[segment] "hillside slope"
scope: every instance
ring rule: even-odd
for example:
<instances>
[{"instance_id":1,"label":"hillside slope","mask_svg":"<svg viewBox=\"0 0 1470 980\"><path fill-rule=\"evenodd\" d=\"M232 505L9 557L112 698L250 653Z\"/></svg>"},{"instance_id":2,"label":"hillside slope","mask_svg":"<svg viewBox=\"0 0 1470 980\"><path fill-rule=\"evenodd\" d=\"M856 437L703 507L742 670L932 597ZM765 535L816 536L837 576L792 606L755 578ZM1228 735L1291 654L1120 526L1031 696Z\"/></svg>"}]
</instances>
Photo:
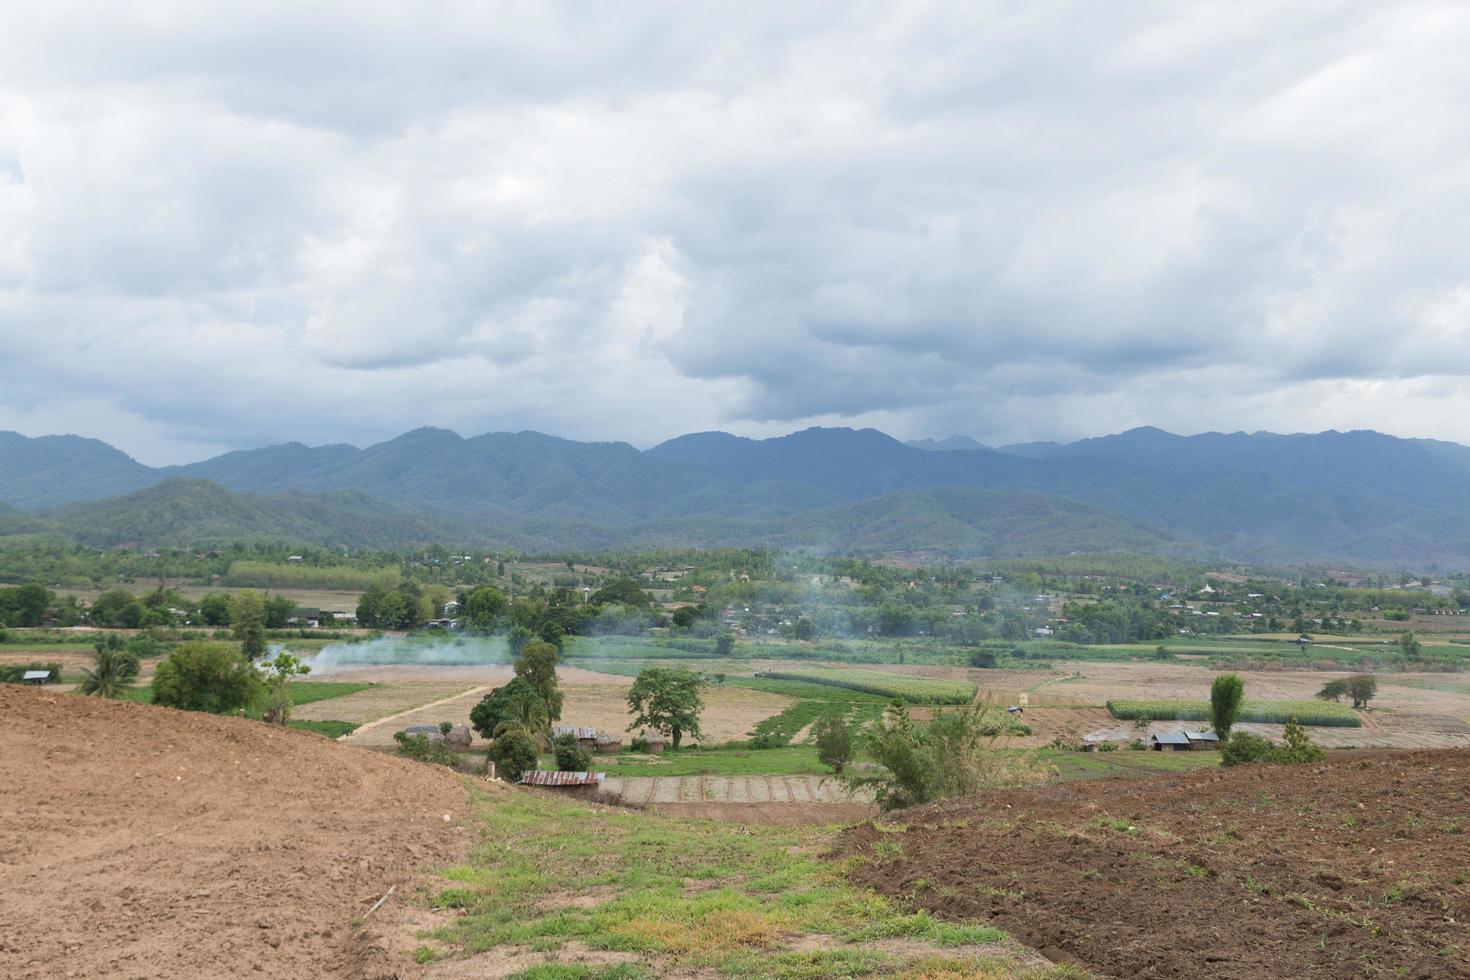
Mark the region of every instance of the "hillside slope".
<instances>
[{"instance_id":1,"label":"hillside slope","mask_svg":"<svg viewBox=\"0 0 1470 980\"><path fill-rule=\"evenodd\" d=\"M348 926L392 886L407 893L419 868L455 859L470 848L469 800L462 778L452 772L253 722L0 684L5 749L0 756L0 923L0 976L22 980L59 977L353 977L398 975L411 968L408 949L374 939L383 934L408 936L402 903L388 902L375 914L366 936Z\"/></svg>"}]
</instances>

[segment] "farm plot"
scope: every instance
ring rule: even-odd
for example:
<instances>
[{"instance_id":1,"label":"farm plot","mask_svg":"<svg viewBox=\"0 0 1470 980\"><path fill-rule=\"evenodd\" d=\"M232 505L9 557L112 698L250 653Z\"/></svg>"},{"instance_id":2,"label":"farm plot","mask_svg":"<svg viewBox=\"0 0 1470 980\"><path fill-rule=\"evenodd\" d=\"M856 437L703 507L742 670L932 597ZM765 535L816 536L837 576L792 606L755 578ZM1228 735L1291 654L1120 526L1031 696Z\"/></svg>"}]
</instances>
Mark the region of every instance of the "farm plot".
<instances>
[{"instance_id":1,"label":"farm plot","mask_svg":"<svg viewBox=\"0 0 1470 980\"><path fill-rule=\"evenodd\" d=\"M1359 714L1348 706L1328 701L1258 701L1246 700L1238 716L1239 721L1282 725L1294 717L1300 724L1333 727L1361 727L1362 720ZM1155 720L1204 721L1210 718L1209 702L1188 699L1116 699L1107 701L1107 709L1114 718L1122 720Z\"/></svg>"},{"instance_id":2,"label":"farm plot","mask_svg":"<svg viewBox=\"0 0 1470 980\"><path fill-rule=\"evenodd\" d=\"M901 699L908 702L922 704L968 704L974 700L976 688L971 682L924 677L861 669L823 668L768 670L762 676L777 680L799 681L848 689L864 693Z\"/></svg>"}]
</instances>

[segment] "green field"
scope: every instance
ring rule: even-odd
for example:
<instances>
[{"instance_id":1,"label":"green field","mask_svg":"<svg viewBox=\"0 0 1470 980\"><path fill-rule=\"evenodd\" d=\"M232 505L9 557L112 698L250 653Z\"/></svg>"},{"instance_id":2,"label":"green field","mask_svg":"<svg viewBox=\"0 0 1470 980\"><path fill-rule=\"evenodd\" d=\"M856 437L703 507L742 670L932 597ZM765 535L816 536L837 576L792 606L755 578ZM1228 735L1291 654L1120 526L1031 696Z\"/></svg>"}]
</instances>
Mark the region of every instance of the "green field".
<instances>
[{"instance_id":1,"label":"green field","mask_svg":"<svg viewBox=\"0 0 1470 980\"><path fill-rule=\"evenodd\" d=\"M1339 727L1361 727L1361 717L1350 707L1331 701L1246 700L1236 720L1242 722L1270 723L1283 724L1295 717L1300 724ZM1189 699L1116 699L1107 701L1106 706L1112 716L1121 720L1158 720L1207 721L1210 715L1209 702Z\"/></svg>"},{"instance_id":2,"label":"green field","mask_svg":"<svg viewBox=\"0 0 1470 980\"><path fill-rule=\"evenodd\" d=\"M889 698L894 698L917 704L968 704L975 698L975 685L968 682L918 677L871 670L830 668L802 668L766 672L759 676L781 681L792 681L831 686Z\"/></svg>"},{"instance_id":3,"label":"green field","mask_svg":"<svg viewBox=\"0 0 1470 980\"><path fill-rule=\"evenodd\" d=\"M424 899L429 906L455 911L450 921L426 934L414 958L423 963L505 947L517 948L526 967L516 977L558 978L587 977L628 980L656 975L803 978L872 976L1008 976L1018 974L997 944L1006 934L978 923L941 921L850 885L839 862L829 858L835 827L788 828L666 818L554 799L544 794L477 793L475 810L482 841L468 862L441 872L448 884ZM626 962L593 967L535 966L538 956L574 945L624 955ZM1077 976L1076 971L1061 967L1026 973L1031 977Z\"/></svg>"}]
</instances>

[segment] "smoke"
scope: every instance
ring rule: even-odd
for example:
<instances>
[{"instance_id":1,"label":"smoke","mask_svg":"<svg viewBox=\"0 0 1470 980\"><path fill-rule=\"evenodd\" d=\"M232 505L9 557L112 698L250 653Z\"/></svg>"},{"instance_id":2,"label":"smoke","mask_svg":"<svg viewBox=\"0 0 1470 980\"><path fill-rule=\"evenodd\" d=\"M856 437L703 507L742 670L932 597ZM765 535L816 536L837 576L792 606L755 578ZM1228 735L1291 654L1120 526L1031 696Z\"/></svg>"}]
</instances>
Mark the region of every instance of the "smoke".
<instances>
[{"instance_id":1,"label":"smoke","mask_svg":"<svg viewBox=\"0 0 1470 980\"><path fill-rule=\"evenodd\" d=\"M348 667L402 665L455 666L484 666L509 664L512 660L508 644L503 637L446 637L412 638L384 636L361 642L332 644L323 648L310 662L314 675Z\"/></svg>"}]
</instances>

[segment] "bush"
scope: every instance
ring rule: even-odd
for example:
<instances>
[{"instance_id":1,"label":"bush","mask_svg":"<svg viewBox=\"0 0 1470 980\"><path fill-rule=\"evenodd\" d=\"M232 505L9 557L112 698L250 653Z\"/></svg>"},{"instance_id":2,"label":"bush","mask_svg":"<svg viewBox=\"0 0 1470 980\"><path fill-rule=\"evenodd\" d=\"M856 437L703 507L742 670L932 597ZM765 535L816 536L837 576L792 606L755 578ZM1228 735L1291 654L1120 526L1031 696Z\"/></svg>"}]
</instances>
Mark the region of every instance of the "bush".
<instances>
[{"instance_id":1,"label":"bush","mask_svg":"<svg viewBox=\"0 0 1470 980\"><path fill-rule=\"evenodd\" d=\"M829 714L817 721L813 728L819 761L833 769L836 774L842 774L853 754L853 742L850 728L840 714Z\"/></svg>"},{"instance_id":2,"label":"bush","mask_svg":"<svg viewBox=\"0 0 1470 980\"><path fill-rule=\"evenodd\" d=\"M174 708L220 714L230 713L251 706L262 693L262 680L256 669L229 644L210 642L190 642L182 645L157 666L153 681L153 703Z\"/></svg>"},{"instance_id":3,"label":"bush","mask_svg":"<svg viewBox=\"0 0 1470 980\"><path fill-rule=\"evenodd\" d=\"M538 751L534 740L523 731L513 730L504 733L492 741L488 753L488 758L496 764L498 773L502 778L511 782L518 782L525 772L536 768L538 761Z\"/></svg>"},{"instance_id":4,"label":"bush","mask_svg":"<svg viewBox=\"0 0 1470 980\"><path fill-rule=\"evenodd\" d=\"M459 761L458 755L442 742L431 742L425 733L410 734L403 731L396 731L393 736L400 754L418 761L451 767L455 767Z\"/></svg>"},{"instance_id":5,"label":"bush","mask_svg":"<svg viewBox=\"0 0 1470 980\"><path fill-rule=\"evenodd\" d=\"M1244 701L1244 683L1236 674L1228 673L1217 676L1212 684L1210 699L1210 719L1215 732L1223 739L1228 738L1231 729L1239 715Z\"/></svg>"},{"instance_id":6,"label":"bush","mask_svg":"<svg viewBox=\"0 0 1470 980\"><path fill-rule=\"evenodd\" d=\"M44 670L48 672L47 682L52 683L60 681L62 670L60 663L54 662L39 663L39 662L9 665L0 665L0 683L22 683L24 675L27 671Z\"/></svg>"},{"instance_id":7,"label":"bush","mask_svg":"<svg viewBox=\"0 0 1470 980\"><path fill-rule=\"evenodd\" d=\"M1221 751L1222 765L1232 766L1265 760L1272 748L1270 741L1248 732L1236 731L1222 744Z\"/></svg>"},{"instance_id":8,"label":"bush","mask_svg":"<svg viewBox=\"0 0 1470 980\"><path fill-rule=\"evenodd\" d=\"M1296 764L1322 762L1326 757L1322 749L1311 742L1304 728L1293 718L1286 724L1284 733L1285 745L1280 747L1274 747L1268 757L1268 761L1284 764Z\"/></svg>"},{"instance_id":9,"label":"bush","mask_svg":"<svg viewBox=\"0 0 1470 980\"><path fill-rule=\"evenodd\" d=\"M580 744L574 734L568 733L557 737L553 743L553 747L558 770L570 772L584 772L591 769L591 756Z\"/></svg>"}]
</instances>

